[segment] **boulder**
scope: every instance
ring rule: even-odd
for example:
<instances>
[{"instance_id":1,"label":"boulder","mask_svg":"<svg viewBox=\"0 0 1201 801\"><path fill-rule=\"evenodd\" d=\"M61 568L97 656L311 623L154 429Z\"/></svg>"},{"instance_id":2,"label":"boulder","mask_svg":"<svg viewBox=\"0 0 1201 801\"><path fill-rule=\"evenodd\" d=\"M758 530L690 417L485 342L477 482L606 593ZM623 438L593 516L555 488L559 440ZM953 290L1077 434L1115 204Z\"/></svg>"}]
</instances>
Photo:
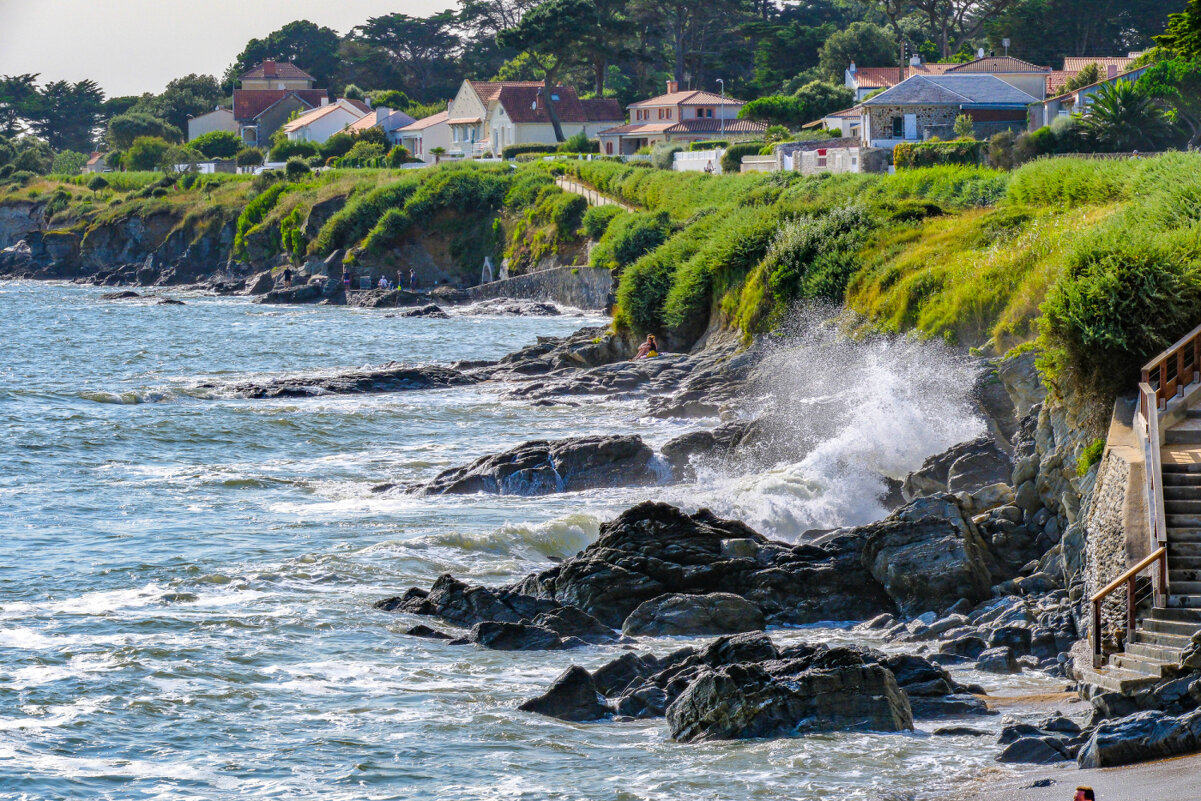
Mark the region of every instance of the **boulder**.
<instances>
[{"instance_id":1,"label":"boulder","mask_svg":"<svg viewBox=\"0 0 1201 801\"><path fill-rule=\"evenodd\" d=\"M627 510L615 520L602 524L597 541L561 564L527 578L512 588L517 592L578 607L608 626L619 627L641 603L669 593L700 594L723 592L741 596L761 609L768 624L799 624L833 620L863 620L884 612L895 612L894 605L860 560L861 538L836 536L819 545L793 545L770 541L740 522L719 519L706 509L691 515L666 504L646 502ZM732 540L751 540L755 557L727 556L722 545Z\"/></svg>"},{"instance_id":2,"label":"boulder","mask_svg":"<svg viewBox=\"0 0 1201 801\"><path fill-rule=\"evenodd\" d=\"M662 447L661 452L676 478L688 478L693 475L692 460L697 458L706 459L719 459L731 455L762 433L762 428L756 421L737 421L724 424L711 431L700 431L690 432L670 440Z\"/></svg>"},{"instance_id":3,"label":"boulder","mask_svg":"<svg viewBox=\"0 0 1201 801\"><path fill-rule=\"evenodd\" d=\"M475 384L479 380L456 370L435 366L413 367L391 362L383 367L349 371L333 375L274 378L231 384L209 382L198 384L200 388L213 389L248 398L306 397L323 394L359 394L416 390Z\"/></svg>"},{"instance_id":4,"label":"boulder","mask_svg":"<svg viewBox=\"0 0 1201 801\"><path fill-rule=\"evenodd\" d=\"M803 732L845 730L894 732L913 729L913 720L908 701L888 670L879 665L863 665L824 670L807 670L781 681L757 665L734 665L703 672L665 711L672 738L684 742L787 736Z\"/></svg>"},{"instance_id":5,"label":"boulder","mask_svg":"<svg viewBox=\"0 0 1201 801\"><path fill-rule=\"evenodd\" d=\"M1039 764L1050 764L1070 760L1066 747L1058 738L1027 736L1013 741L996 757L996 761L1004 763Z\"/></svg>"},{"instance_id":6,"label":"boulder","mask_svg":"<svg viewBox=\"0 0 1201 801\"><path fill-rule=\"evenodd\" d=\"M126 291L107 292L100 295L100 300L118 300L137 299L142 297L138 292L130 290L124 290Z\"/></svg>"},{"instance_id":7,"label":"boulder","mask_svg":"<svg viewBox=\"0 0 1201 801\"><path fill-rule=\"evenodd\" d=\"M611 711L598 692L592 677L585 668L573 665L559 675L546 693L523 703L518 707L521 711L532 712L568 721L590 721L599 720L609 715Z\"/></svg>"},{"instance_id":8,"label":"boulder","mask_svg":"<svg viewBox=\"0 0 1201 801\"><path fill-rule=\"evenodd\" d=\"M915 615L931 609L944 609L963 597L975 603L989 597L991 581L986 546L975 526L953 496L943 495L917 499L883 520L854 530L856 536L863 538L862 562L893 599L903 614Z\"/></svg>"},{"instance_id":9,"label":"boulder","mask_svg":"<svg viewBox=\"0 0 1201 801\"><path fill-rule=\"evenodd\" d=\"M701 595L690 595L674 593L660 596L642 603L624 621L622 629L624 634L632 636L708 635L738 633L763 629L765 625L763 613L758 607L740 596L729 593L712 593Z\"/></svg>"},{"instance_id":10,"label":"boulder","mask_svg":"<svg viewBox=\"0 0 1201 801\"><path fill-rule=\"evenodd\" d=\"M492 650L556 650L563 647L563 641L556 632L550 629L522 623L491 621L484 621L474 625L469 635L470 641Z\"/></svg>"},{"instance_id":11,"label":"boulder","mask_svg":"<svg viewBox=\"0 0 1201 801\"><path fill-rule=\"evenodd\" d=\"M452 639L450 635L425 625L417 625L405 631L406 635L422 638L438 640L448 640Z\"/></svg>"},{"instance_id":12,"label":"boulder","mask_svg":"<svg viewBox=\"0 0 1201 801\"><path fill-rule=\"evenodd\" d=\"M245 294L253 296L264 295L270 292L274 289L275 281L270 270L266 270L259 273L247 281Z\"/></svg>"},{"instance_id":13,"label":"boulder","mask_svg":"<svg viewBox=\"0 0 1201 801\"><path fill-rule=\"evenodd\" d=\"M412 318L449 319L449 315L438 306L434 304L428 304L423 306L401 312L396 313L396 317Z\"/></svg>"},{"instance_id":14,"label":"boulder","mask_svg":"<svg viewBox=\"0 0 1201 801\"><path fill-rule=\"evenodd\" d=\"M980 653L976 665L977 669L986 672L1008 674L1020 672L1020 667L1010 647L997 647L988 649Z\"/></svg>"},{"instance_id":15,"label":"boulder","mask_svg":"<svg viewBox=\"0 0 1201 801\"><path fill-rule=\"evenodd\" d=\"M486 621L517 623L537 618L540 614L558 609L560 605L552 601L530 597L505 588L470 586L448 575L443 575L434 584L428 593L414 588L399 597L385 599L376 603L374 607L387 611L399 611L423 615L436 616L452 624L467 628Z\"/></svg>"},{"instance_id":16,"label":"boulder","mask_svg":"<svg viewBox=\"0 0 1201 801\"><path fill-rule=\"evenodd\" d=\"M325 286L324 282L318 281L288 288L273 289L260 296L256 302L264 304L300 304L315 303L323 299Z\"/></svg>"},{"instance_id":17,"label":"boulder","mask_svg":"<svg viewBox=\"0 0 1201 801\"><path fill-rule=\"evenodd\" d=\"M573 636L592 643L612 642L618 639L613 629L606 626L592 616L575 607L565 606L540 614L532 620L533 625L549 629L564 637Z\"/></svg>"},{"instance_id":18,"label":"boulder","mask_svg":"<svg viewBox=\"0 0 1201 801\"><path fill-rule=\"evenodd\" d=\"M1140 712L1115 721L1104 722L1096 728L1076 757L1080 768L1097 768L1117 766L1193 753L1201 749L1201 708L1179 717L1173 717L1157 710Z\"/></svg>"},{"instance_id":19,"label":"boulder","mask_svg":"<svg viewBox=\"0 0 1201 801\"><path fill-rule=\"evenodd\" d=\"M966 492L970 493L992 484L1009 482L1013 469L1010 457L989 437L981 437L954 446L925 460L921 468L909 474L901 488L906 500L949 492Z\"/></svg>"},{"instance_id":20,"label":"boulder","mask_svg":"<svg viewBox=\"0 0 1201 801\"><path fill-rule=\"evenodd\" d=\"M654 454L638 436L589 436L556 441L531 441L504 453L483 457L468 465L444 471L418 490L426 495L482 493L509 495L538 495L603 487L640 485L654 482L657 477L653 465Z\"/></svg>"}]
</instances>

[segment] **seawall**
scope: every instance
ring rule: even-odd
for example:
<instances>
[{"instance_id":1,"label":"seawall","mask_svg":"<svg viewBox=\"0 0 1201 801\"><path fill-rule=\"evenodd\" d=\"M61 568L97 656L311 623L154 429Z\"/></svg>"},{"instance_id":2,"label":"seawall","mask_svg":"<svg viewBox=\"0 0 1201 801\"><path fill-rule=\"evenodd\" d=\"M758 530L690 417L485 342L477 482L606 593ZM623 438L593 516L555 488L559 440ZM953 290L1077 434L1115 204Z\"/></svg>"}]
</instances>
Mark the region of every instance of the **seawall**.
<instances>
[{"instance_id":1,"label":"seawall","mask_svg":"<svg viewBox=\"0 0 1201 801\"><path fill-rule=\"evenodd\" d=\"M466 290L472 302L497 298L513 298L533 300L547 300L563 305L584 309L609 309L612 304L613 282L612 273L608 270L584 266L555 268L518 276L472 287Z\"/></svg>"}]
</instances>

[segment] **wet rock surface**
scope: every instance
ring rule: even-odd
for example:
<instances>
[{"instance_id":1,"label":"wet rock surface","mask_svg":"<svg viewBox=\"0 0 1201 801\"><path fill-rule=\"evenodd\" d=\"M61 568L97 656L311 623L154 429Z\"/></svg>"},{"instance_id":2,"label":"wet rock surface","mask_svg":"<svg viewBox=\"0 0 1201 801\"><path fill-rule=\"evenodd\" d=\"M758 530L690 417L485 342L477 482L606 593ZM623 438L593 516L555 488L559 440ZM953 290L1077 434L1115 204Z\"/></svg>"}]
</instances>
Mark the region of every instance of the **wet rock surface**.
<instances>
[{"instance_id":1,"label":"wet rock surface","mask_svg":"<svg viewBox=\"0 0 1201 801\"><path fill-rule=\"evenodd\" d=\"M705 635L739 633L760 630L766 626L762 611L755 605L739 596L728 593L711 593L703 595L667 594L644 602L628 615L622 626L622 632L629 636Z\"/></svg>"},{"instance_id":2,"label":"wet rock surface","mask_svg":"<svg viewBox=\"0 0 1201 801\"><path fill-rule=\"evenodd\" d=\"M578 491L599 487L632 486L653 483L657 480L653 452L638 436L595 436L561 440L528 442L504 453L483 457L468 465L445 471L417 490L427 495L485 493L511 495L539 495L557 492Z\"/></svg>"},{"instance_id":3,"label":"wet rock surface","mask_svg":"<svg viewBox=\"0 0 1201 801\"><path fill-rule=\"evenodd\" d=\"M207 382L199 384L200 388L218 390L241 397L254 398L303 397L324 394L358 394L418 390L468 385L478 382L475 378L455 370L443 367L401 365L393 362L378 368L351 371L323 376L307 376L272 378L259 381L239 382L226 384Z\"/></svg>"}]
</instances>

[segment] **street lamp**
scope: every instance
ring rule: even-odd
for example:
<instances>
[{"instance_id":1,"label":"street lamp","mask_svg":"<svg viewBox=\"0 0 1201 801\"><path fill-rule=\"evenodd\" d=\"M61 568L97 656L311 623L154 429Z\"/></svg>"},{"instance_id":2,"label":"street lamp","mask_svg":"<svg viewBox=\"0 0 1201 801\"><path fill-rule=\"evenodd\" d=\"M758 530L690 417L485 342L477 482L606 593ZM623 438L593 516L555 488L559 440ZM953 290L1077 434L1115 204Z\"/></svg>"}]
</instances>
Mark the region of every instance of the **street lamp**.
<instances>
[{"instance_id":1,"label":"street lamp","mask_svg":"<svg viewBox=\"0 0 1201 801\"><path fill-rule=\"evenodd\" d=\"M725 98L724 89L724 80L718 77L717 82L720 84L721 92L720 128L722 138L724 138L724 102Z\"/></svg>"}]
</instances>

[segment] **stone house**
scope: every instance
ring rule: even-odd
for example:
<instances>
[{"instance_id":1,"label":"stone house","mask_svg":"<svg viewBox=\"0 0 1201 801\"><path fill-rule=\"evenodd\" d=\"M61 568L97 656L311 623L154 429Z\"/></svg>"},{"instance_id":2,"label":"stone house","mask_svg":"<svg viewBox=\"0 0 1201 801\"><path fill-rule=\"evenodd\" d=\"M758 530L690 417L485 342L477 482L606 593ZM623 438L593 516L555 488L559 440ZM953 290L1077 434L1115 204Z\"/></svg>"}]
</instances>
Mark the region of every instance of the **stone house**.
<instances>
[{"instance_id":1,"label":"stone house","mask_svg":"<svg viewBox=\"0 0 1201 801\"><path fill-rule=\"evenodd\" d=\"M863 100L868 94L881 89L887 89L915 76L986 74L993 75L1038 99L1047 97L1050 76L1054 75L1050 67L1035 65L1013 57L1005 56L985 56L982 51L977 59L963 63L923 63L918 56L913 57L907 67L857 67L853 62L844 73L844 84L853 90L857 101Z\"/></svg>"},{"instance_id":2,"label":"stone house","mask_svg":"<svg viewBox=\"0 0 1201 801\"><path fill-rule=\"evenodd\" d=\"M897 143L923 141L935 137L953 139L953 124L959 115L972 117L974 133L978 138L987 138L1002 130L1020 130L1026 126L1028 107L1038 99L992 74L948 74L938 76L915 76L861 103L861 140L869 146L891 150Z\"/></svg>"},{"instance_id":3,"label":"stone house","mask_svg":"<svg viewBox=\"0 0 1201 801\"><path fill-rule=\"evenodd\" d=\"M796 171L806 175L815 175L827 173L886 173L891 162L889 152L883 149L868 147L856 136L833 139L803 142L787 142L776 146L774 153L779 170Z\"/></svg>"},{"instance_id":4,"label":"stone house","mask_svg":"<svg viewBox=\"0 0 1201 801\"><path fill-rule=\"evenodd\" d=\"M600 132L601 152L606 155L632 155L640 149L661 142L677 142L687 143L731 137L750 138L762 135L768 127L763 123L740 119L738 115L745 102L705 91L693 90L679 91L677 81L668 81L666 94L628 105L629 121Z\"/></svg>"}]
</instances>

